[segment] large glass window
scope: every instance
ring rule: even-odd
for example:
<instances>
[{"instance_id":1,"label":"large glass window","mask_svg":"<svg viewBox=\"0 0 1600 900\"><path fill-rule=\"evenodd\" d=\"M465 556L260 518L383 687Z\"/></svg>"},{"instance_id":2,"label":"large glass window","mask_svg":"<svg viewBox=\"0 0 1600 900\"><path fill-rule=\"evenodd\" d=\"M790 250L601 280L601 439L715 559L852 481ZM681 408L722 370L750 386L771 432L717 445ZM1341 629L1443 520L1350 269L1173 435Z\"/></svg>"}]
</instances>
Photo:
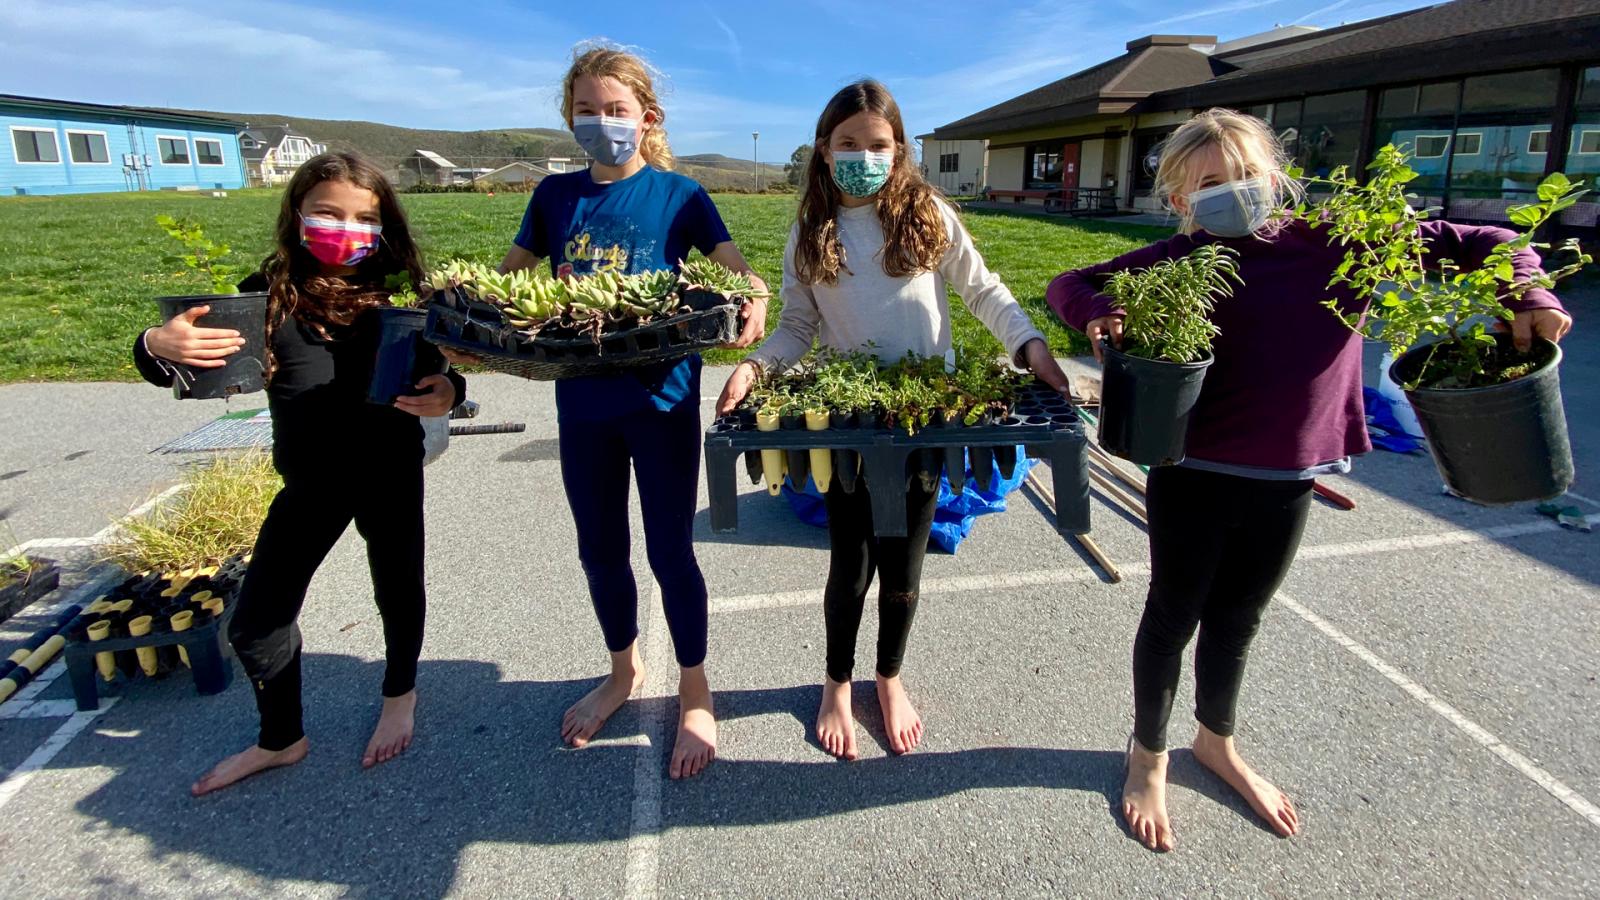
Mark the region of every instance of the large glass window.
<instances>
[{"instance_id":1,"label":"large glass window","mask_svg":"<svg viewBox=\"0 0 1600 900\"><path fill-rule=\"evenodd\" d=\"M1445 187L1461 83L1452 81L1387 89L1380 93L1374 129L1374 147L1381 147L1387 144L1409 147L1415 153L1412 165L1419 175L1412 188L1428 196L1428 205L1442 204L1442 192ZM1481 152L1481 133L1469 138L1464 134L1454 140L1456 152L1462 154Z\"/></svg>"},{"instance_id":2,"label":"large glass window","mask_svg":"<svg viewBox=\"0 0 1600 900\"><path fill-rule=\"evenodd\" d=\"M109 162L109 156L106 136L102 133L90 132L68 131L69 152L72 162L78 164L105 164Z\"/></svg>"},{"instance_id":3,"label":"large glass window","mask_svg":"<svg viewBox=\"0 0 1600 900\"><path fill-rule=\"evenodd\" d=\"M1560 75L1556 69L1472 77L1463 81L1458 133L1480 135L1473 146L1465 148L1459 140L1451 156L1450 215L1457 218L1504 220L1506 207L1528 201L1544 173L1549 155L1554 105Z\"/></svg>"},{"instance_id":4,"label":"large glass window","mask_svg":"<svg viewBox=\"0 0 1600 900\"><path fill-rule=\"evenodd\" d=\"M194 143L199 165L214 166L219 166L224 164L222 145L219 140L202 139L196 138Z\"/></svg>"},{"instance_id":5,"label":"large glass window","mask_svg":"<svg viewBox=\"0 0 1600 900\"><path fill-rule=\"evenodd\" d=\"M1564 212L1562 222L1576 226L1593 227L1600 223L1600 195L1595 192L1600 176L1600 66L1587 68L1580 73L1568 153L1563 171L1575 179L1582 179L1591 190L1585 200Z\"/></svg>"},{"instance_id":6,"label":"large glass window","mask_svg":"<svg viewBox=\"0 0 1600 900\"><path fill-rule=\"evenodd\" d=\"M186 138L180 138L158 137L158 146L160 159L163 164L182 164L186 165L190 163L189 145Z\"/></svg>"},{"instance_id":7,"label":"large glass window","mask_svg":"<svg viewBox=\"0 0 1600 900\"><path fill-rule=\"evenodd\" d=\"M1355 168L1365 107L1365 94L1361 90L1341 93L1321 95L1305 98L1294 150L1298 164L1308 173L1324 177L1341 164Z\"/></svg>"},{"instance_id":8,"label":"large glass window","mask_svg":"<svg viewBox=\"0 0 1600 900\"><path fill-rule=\"evenodd\" d=\"M1027 149L1026 173L1027 189L1034 190L1060 189L1063 181L1062 154L1062 143L1058 143L1030 145Z\"/></svg>"},{"instance_id":9,"label":"large glass window","mask_svg":"<svg viewBox=\"0 0 1600 900\"><path fill-rule=\"evenodd\" d=\"M1133 137L1133 190L1136 195L1148 194L1154 189L1156 172L1159 165L1160 144L1171 134L1171 130L1135 133Z\"/></svg>"}]
</instances>

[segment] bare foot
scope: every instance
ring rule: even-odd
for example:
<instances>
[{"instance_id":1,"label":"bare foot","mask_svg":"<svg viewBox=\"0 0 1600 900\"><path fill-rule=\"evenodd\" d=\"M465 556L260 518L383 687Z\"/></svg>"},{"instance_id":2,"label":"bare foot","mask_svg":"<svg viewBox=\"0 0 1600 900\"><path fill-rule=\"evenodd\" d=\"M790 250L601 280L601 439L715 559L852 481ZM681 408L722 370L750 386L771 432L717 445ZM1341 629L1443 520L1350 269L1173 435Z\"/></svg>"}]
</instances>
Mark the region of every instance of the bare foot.
<instances>
[{"instance_id":1,"label":"bare foot","mask_svg":"<svg viewBox=\"0 0 1600 900\"><path fill-rule=\"evenodd\" d=\"M923 735L923 726L919 715L911 703L899 675L889 678L879 675L877 679L877 692L891 749L894 753L901 754L909 752L919 744Z\"/></svg>"},{"instance_id":2,"label":"bare foot","mask_svg":"<svg viewBox=\"0 0 1600 900\"><path fill-rule=\"evenodd\" d=\"M858 756L851 700L851 684L847 682L839 683L826 678L822 688L822 698L817 721L817 737L824 749L831 754L844 760L856 760Z\"/></svg>"},{"instance_id":3,"label":"bare foot","mask_svg":"<svg viewBox=\"0 0 1600 900\"><path fill-rule=\"evenodd\" d=\"M254 774L268 769L296 764L306 757L309 747L308 739L304 737L283 750L270 751L257 746L253 746L220 762L191 786L191 795L198 797L222 789Z\"/></svg>"},{"instance_id":4,"label":"bare foot","mask_svg":"<svg viewBox=\"0 0 1600 900\"><path fill-rule=\"evenodd\" d=\"M679 702L680 708L679 726L669 770L671 777L675 779L693 777L703 770L715 758L717 733L712 694L702 665L683 669L680 676Z\"/></svg>"},{"instance_id":5,"label":"bare foot","mask_svg":"<svg viewBox=\"0 0 1600 900\"><path fill-rule=\"evenodd\" d=\"M564 741L574 748L583 748L608 719L644 683L645 675L635 642L626 650L612 654L612 673L599 685L567 710L563 718L561 735Z\"/></svg>"},{"instance_id":6,"label":"bare foot","mask_svg":"<svg viewBox=\"0 0 1600 900\"><path fill-rule=\"evenodd\" d=\"M415 689L402 696L384 698L380 717L363 755L361 762L362 768L369 768L392 759L410 747L414 730L414 714L417 698Z\"/></svg>"},{"instance_id":7,"label":"bare foot","mask_svg":"<svg viewBox=\"0 0 1600 900\"><path fill-rule=\"evenodd\" d=\"M1297 813L1289 799L1277 788L1256 773L1237 753L1232 738L1218 735L1201 725L1198 729L1193 748L1194 755L1200 763L1223 779L1232 788L1245 798L1254 811L1270 825L1276 833L1283 837L1289 837L1298 833L1300 829Z\"/></svg>"},{"instance_id":8,"label":"bare foot","mask_svg":"<svg viewBox=\"0 0 1600 900\"><path fill-rule=\"evenodd\" d=\"M1174 849L1175 841L1167 811L1165 791L1168 756L1166 752L1157 754L1147 750L1135 740L1131 743L1127 758L1127 771L1123 794L1122 812L1132 835L1149 849L1164 852Z\"/></svg>"}]
</instances>

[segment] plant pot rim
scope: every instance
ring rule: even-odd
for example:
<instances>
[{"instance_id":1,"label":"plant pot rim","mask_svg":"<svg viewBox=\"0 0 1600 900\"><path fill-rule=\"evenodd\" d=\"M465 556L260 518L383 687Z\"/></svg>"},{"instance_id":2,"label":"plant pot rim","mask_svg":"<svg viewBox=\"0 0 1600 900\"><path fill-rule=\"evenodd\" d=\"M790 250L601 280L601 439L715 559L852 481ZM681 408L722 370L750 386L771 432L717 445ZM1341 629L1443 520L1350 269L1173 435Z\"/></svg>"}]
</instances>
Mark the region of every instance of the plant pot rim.
<instances>
[{"instance_id":1,"label":"plant pot rim","mask_svg":"<svg viewBox=\"0 0 1600 900\"><path fill-rule=\"evenodd\" d=\"M253 291L218 294L172 295L159 296L153 299L158 303L165 301L215 301L235 299L246 299L265 298L270 295L270 291Z\"/></svg>"},{"instance_id":2,"label":"plant pot rim","mask_svg":"<svg viewBox=\"0 0 1600 900\"><path fill-rule=\"evenodd\" d=\"M1152 359L1131 354L1112 345L1109 340L1103 340L1102 345L1105 351L1120 358L1137 361L1143 363L1159 364L1168 366L1197 368L1211 365L1215 358L1211 351L1207 351L1198 359L1190 362L1180 363L1164 359Z\"/></svg>"},{"instance_id":3,"label":"plant pot rim","mask_svg":"<svg viewBox=\"0 0 1600 900\"><path fill-rule=\"evenodd\" d=\"M1420 387L1413 389L1402 388L1406 394L1446 394L1456 396L1500 391L1559 366L1563 359L1563 352L1558 344L1543 337L1534 337L1535 346L1546 345L1553 351L1548 360L1538 365L1526 375L1513 380L1489 385L1460 388ZM1403 385L1404 381L1397 377L1397 371L1403 361L1435 344L1431 343L1413 347L1392 361L1387 374L1396 384ZM1509 340L1510 335L1496 335Z\"/></svg>"}]
</instances>

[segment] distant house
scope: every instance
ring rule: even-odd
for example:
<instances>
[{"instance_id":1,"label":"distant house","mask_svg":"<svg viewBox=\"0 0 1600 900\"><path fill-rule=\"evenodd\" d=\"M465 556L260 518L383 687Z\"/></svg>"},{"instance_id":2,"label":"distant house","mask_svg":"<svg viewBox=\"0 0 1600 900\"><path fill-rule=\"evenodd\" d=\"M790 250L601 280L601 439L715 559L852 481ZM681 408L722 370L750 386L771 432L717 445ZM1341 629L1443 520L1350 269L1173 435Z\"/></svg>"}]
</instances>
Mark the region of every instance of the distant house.
<instances>
[{"instance_id":1,"label":"distant house","mask_svg":"<svg viewBox=\"0 0 1600 900\"><path fill-rule=\"evenodd\" d=\"M550 170L530 162L517 161L485 172L474 179L476 183L484 185L531 189L553 172Z\"/></svg>"},{"instance_id":2,"label":"distant house","mask_svg":"<svg viewBox=\"0 0 1600 900\"><path fill-rule=\"evenodd\" d=\"M455 183L455 174L459 167L454 163L434 152L427 150L418 149L399 163L396 174L396 185L402 188L411 187L418 184L447 185Z\"/></svg>"},{"instance_id":3,"label":"distant house","mask_svg":"<svg viewBox=\"0 0 1600 900\"><path fill-rule=\"evenodd\" d=\"M312 157L326 151L325 145L315 142L308 137L294 133L287 124L280 126L247 127L239 133L239 144L246 162L250 183L254 186L271 186L287 182L297 169Z\"/></svg>"},{"instance_id":4,"label":"distant house","mask_svg":"<svg viewBox=\"0 0 1600 900\"><path fill-rule=\"evenodd\" d=\"M240 123L202 115L133 107L0 95L0 122L6 130L6 146L0 150L0 194L61 194L165 189L186 190L236 189L246 185L245 171L236 135Z\"/></svg>"},{"instance_id":5,"label":"distant house","mask_svg":"<svg viewBox=\"0 0 1600 900\"><path fill-rule=\"evenodd\" d=\"M1291 27L1222 43L1213 35L1152 35L1130 42L1119 56L944 125L921 137L931 180L943 155L959 151L961 174L976 170L962 144L982 142L986 157L980 187L996 200L1155 210L1154 175L1162 141L1195 112L1217 106L1245 111L1268 121L1302 170L1322 176L1341 164L1357 172L1388 142L1410 144L1419 178L1412 185L1425 202L1457 220L1504 222L1510 206L1530 200L1542 175L1559 170L1592 184L1600 177L1600 3L1595 0L1458 0L1323 30ZM1593 195L1562 213L1563 224L1593 228L1600 219L1600 199Z\"/></svg>"}]
</instances>

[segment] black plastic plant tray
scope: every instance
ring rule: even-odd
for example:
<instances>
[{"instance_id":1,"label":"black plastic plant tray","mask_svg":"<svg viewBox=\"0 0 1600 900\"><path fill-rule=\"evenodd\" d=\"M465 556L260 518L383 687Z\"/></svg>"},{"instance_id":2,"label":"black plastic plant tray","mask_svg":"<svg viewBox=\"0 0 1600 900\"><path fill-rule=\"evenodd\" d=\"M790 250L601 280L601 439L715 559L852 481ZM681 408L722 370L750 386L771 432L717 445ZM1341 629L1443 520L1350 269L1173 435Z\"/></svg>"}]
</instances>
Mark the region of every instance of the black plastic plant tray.
<instances>
[{"instance_id":1,"label":"black plastic plant tray","mask_svg":"<svg viewBox=\"0 0 1600 900\"><path fill-rule=\"evenodd\" d=\"M1029 456L1051 462L1057 506L1057 528L1063 535L1089 532L1089 495L1085 431L1070 403L1048 387L1035 383L1022 388L1013 412L1001 422L968 426L952 424L926 428L909 435L903 428L832 428L821 431L794 429L759 432L748 414L719 417L707 430L705 448L712 531L736 532L738 523L736 472L740 456L766 448L797 452L832 449L836 473L854 469L858 455L862 478L871 486L875 534L900 537L906 534L904 494L911 477L934 482L947 467L953 472L962 451L971 450L981 486L987 488L988 461L998 458L1004 471L1014 448L1022 444ZM746 466L754 481L760 479L759 461ZM837 489L854 490L842 476Z\"/></svg>"},{"instance_id":2,"label":"black plastic plant tray","mask_svg":"<svg viewBox=\"0 0 1600 900\"><path fill-rule=\"evenodd\" d=\"M598 341L589 335L543 334L531 338L508 326L499 310L488 304L464 300L454 293L431 304L424 334L427 341L480 356L487 368L534 380L613 373L627 368L675 360L737 340L741 328L740 305L727 303L682 313L633 328L601 333Z\"/></svg>"}]
</instances>

